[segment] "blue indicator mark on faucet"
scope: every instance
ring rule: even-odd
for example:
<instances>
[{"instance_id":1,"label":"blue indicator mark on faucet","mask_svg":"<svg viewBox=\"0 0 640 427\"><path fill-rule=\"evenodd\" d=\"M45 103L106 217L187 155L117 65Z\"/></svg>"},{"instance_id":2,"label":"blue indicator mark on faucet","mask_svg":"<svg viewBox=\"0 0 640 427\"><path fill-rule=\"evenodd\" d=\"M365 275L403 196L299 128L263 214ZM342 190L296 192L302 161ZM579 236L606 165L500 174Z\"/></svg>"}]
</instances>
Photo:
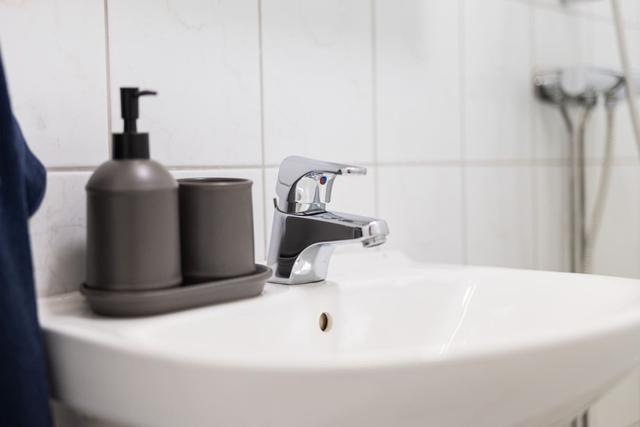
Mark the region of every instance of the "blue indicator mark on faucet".
<instances>
[{"instance_id":1,"label":"blue indicator mark on faucet","mask_svg":"<svg viewBox=\"0 0 640 427\"><path fill-rule=\"evenodd\" d=\"M320 180L320 184L323 185L327 182L327 177L325 176L321 176Z\"/></svg>"}]
</instances>

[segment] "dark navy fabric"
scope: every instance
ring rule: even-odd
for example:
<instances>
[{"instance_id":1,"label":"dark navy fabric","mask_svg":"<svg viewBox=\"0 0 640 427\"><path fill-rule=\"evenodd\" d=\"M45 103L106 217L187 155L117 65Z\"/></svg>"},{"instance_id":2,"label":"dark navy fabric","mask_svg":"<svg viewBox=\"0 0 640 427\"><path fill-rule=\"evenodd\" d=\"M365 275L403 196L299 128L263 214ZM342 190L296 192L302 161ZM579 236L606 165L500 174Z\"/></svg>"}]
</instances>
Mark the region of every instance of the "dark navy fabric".
<instances>
[{"instance_id":1,"label":"dark navy fabric","mask_svg":"<svg viewBox=\"0 0 640 427\"><path fill-rule=\"evenodd\" d=\"M50 410L48 404L48 388L42 336L37 317L33 270L27 220L37 209L44 195L46 180L46 171L27 146L19 126L12 113L4 70L0 58L0 427L36 427L52 425Z\"/></svg>"}]
</instances>

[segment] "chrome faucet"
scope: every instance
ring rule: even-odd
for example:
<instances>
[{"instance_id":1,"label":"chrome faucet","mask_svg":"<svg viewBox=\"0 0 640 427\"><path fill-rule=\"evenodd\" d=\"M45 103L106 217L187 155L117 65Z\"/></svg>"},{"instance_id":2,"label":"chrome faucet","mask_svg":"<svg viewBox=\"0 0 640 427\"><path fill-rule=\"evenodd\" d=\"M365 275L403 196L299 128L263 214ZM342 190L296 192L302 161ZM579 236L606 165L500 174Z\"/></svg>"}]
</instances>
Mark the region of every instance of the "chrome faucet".
<instances>
[{"instance_id":1,"label":"chrome faucet","mask_svg":"<svg viewBox=\"0 0 640 427\"><path fill-rule=\"evenodd\" d=\"M326 211L326 203L330 202L333 183L338 175L365 175L367 168L316 160L295 156L284 158L280 166L276 188L275 208L271 238L267 261L274 273L269 282L288 284L302 284L320 281L326 278L330 259L336 244L359 242L365 247L373 247L384 243L389 232L387 224L384 220L347 214Z\"/></svg>"}]
</instances>

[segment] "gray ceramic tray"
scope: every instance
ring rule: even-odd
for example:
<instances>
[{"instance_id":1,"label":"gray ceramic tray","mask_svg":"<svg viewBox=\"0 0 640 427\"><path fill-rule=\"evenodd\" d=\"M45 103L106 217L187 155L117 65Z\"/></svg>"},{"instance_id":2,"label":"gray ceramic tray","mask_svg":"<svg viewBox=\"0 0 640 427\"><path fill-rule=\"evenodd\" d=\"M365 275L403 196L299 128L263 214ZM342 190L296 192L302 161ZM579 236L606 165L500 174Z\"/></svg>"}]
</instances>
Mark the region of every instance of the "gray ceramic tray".
<instances>
[{"instance_id":1,"label":"gray ceramic tray","mask_svg":"<svg viewBox=\"0 0 640 427\"><path fill-rule=\"evenodd\" d=\"M107 291L90 288L83 284L80 291L86 298L92 310L97 314L115 317L136 317L161 314L256 296L262 293L266 281L271 275L271 269L265 266L256 264L256 272L249 275L196 284L149 291Z\"/></svg>"}]
</instances>

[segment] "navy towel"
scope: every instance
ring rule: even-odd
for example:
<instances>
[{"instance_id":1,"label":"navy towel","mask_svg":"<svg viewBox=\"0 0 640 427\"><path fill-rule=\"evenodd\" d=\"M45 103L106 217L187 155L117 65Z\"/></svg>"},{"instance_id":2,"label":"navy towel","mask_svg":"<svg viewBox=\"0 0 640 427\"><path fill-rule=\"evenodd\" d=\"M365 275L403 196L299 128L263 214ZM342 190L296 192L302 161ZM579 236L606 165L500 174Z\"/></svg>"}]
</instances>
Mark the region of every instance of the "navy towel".
<instances>
[{"instance_id":1,"label":"navy towel","mask_svg":"<svg viewBox=\"0 0 640 427\"><path fill-rule=\"evenodd\" d=\"M4 70L0 58L0 427L36 427L52 425L48 399L48 388L42 334L38 323L30 242L28 231L28 219L37 209L43 197L46 183L46 172L43 166L27 147L19 126L12 113Z\"/></svg>"}]
</instances>

